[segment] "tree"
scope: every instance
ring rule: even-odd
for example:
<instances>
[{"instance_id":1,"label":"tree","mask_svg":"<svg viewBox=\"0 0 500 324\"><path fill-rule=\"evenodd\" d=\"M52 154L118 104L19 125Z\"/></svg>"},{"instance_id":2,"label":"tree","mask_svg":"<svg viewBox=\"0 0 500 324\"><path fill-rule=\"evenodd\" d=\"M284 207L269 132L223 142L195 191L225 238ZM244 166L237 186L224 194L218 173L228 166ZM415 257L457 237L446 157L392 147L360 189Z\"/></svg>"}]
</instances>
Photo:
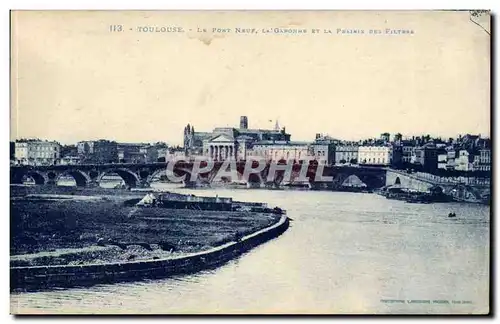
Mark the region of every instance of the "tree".
<instances>
[{"instance_id":1,"label":"tree","mask_svg":"<svg viewBox=\"0 0 500 324\"><path fill-rule=\"evenodd\" d=\"M346 160L345 159L341 159L339 162L342 164L345 164L346 162Z\"/></svg>"}]
</instances>

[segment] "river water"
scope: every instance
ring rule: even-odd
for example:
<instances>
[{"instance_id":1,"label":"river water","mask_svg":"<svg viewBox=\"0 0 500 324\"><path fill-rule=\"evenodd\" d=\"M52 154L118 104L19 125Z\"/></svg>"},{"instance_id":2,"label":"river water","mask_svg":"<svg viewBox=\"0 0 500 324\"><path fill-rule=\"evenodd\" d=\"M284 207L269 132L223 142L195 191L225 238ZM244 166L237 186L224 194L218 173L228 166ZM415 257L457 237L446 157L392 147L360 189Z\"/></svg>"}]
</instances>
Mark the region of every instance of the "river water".
<instances>
[{"instance_id":1,"label":"river water","mask_svg":"<svg viewBox=\"0 0 500 324\"><path fill-rule=\"evenodd\" d=\"M489 272L490 206L452 203L430 204L412 204L386 199L376 194L305 191L175 189L175 191L204 195L228 196L245 201L260 201L285 208L293 221L290 228L281 236L258 247L217 269L168 279L41 292L11 294L11 313L128 313L136 314L223 313L320 313L339 314L358 313L371 314L380 313L403 314L430 313L487 313L489 305ZM446 217L452 210L458 216L453 219Z\"/></svg>"}]
</instances>

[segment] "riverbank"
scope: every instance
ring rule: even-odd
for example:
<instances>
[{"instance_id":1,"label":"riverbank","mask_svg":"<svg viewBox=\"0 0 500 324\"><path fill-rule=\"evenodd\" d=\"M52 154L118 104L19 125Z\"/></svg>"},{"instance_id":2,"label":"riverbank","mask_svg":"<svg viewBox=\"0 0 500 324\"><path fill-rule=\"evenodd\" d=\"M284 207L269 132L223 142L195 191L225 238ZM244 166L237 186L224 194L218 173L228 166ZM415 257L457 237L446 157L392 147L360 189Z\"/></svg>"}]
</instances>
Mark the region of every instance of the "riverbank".
<instances>
[{"instance_id":1,"label":"riverbank","mask_svg":"<svg viewBox=\"0 0 500 324\"><path fill-rule=\"evenodd\" d=\"M144 193L101 188L94 190L87 188L58 188L16 187L11 187L11 268L46 268L74 266L92 266L182 258L186 256L211 250L232 242L238 242L241 238L273 226L282 220L280 215L267 213L228 211L210 211L158 208L147 208L127 205L127 201L142 197ZM14 286L22 286L22 277Z\"/></svg>"},{"instance_id":2,"label":"riverbank","mask_svg":"<svg viewBox=\"0 0 500 324\"><path fill-rule=\"evenodd\" d=\"M98 196L108 196L137 197L144 195L140 192L132 191L124 189L120 189L97 187L88 187L66 186L51 186L47 185L43 186L37 185L10 185L10 193L11 197L20 197L28 195L39 194L75 195Z\"/></svg>"},{"instance_id":3,"label":"riverbank","mask_svg":"<svg viewBox=\"0 0 500 324\"><path fill-rule=\"evenodd\" d=\"M167 257L150 260L144 260L124 262L113 262L101 264L67 265L44 266L10 267L10 284L11 290L41 290L58 287L86 286L105 283L107 284L116 282L163 278L177 275L186 274L217 267L235 258L253 248L280 235L288 229L289 223L288 217L282 215L277 223L233 241L215 247L211 249L175 257Z\"/></svg>"}]
</instances>

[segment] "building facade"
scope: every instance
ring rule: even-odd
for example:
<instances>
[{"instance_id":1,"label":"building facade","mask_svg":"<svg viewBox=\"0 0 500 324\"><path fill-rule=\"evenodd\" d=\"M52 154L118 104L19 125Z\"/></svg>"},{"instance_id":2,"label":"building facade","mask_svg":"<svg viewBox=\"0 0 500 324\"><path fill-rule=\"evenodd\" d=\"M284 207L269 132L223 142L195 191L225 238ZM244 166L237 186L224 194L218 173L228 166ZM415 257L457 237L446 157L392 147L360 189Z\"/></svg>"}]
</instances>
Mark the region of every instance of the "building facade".
<instances>
[{"instance_id":1,"label":"building facade","mask_svg":"<svg viewBox=\"0 0 500 324\"><path fill-rule=\"evenodd\" d=\"M213 137L204 140L202 152L204 152L204 156L206 156L216 161L239 159L244 160L243 156L237 153L241 144L235 138L232 129L227 129L227 131L220 130L220 132ZM193 151L190 151L191 155L193 155Z\"/></svg>"},{"instance_id":2,"label":"building facade","mask_svg":"<svg viewBox=\"0 0 500 324\"><path fill-rule=\"evenodd\" d=\"M23 165L31 165L35 166L42 165L53 165L57 163L60 157L60 149L61 145L59 143L52 141L28 140L15 141L15 158L16 164Z\"/></svg>"},{"instance_id":3,"label":"building facade","mask_svg":"<svg viewBox=\"0 0 500 324\"><path fill-rule=\"evenodd\" d=\"M85 164L93 164L114 163L118 162L118 145L115 141L101 140L95 141L82 141L77 143L77 149L78 155L80 159L80 163Z\"/></svg>"},{"instance_id":4,"label":"building facade","mask_svg":"<svg viewBox=\"0 0 500 324\"><path fill-rule=\"evenodd\" d=\"M335 154L337 145L340 141L331 137L327 135L316 134L315 140L312 144L312 150L313 158L319 162L323 164L329 165L333 165L336 163Z\"/></svg>"},{"instance_id":5,"label":"building facade","mask_svg":"<svg viewBox=\"0 0 500 324\"><path fill-rule=\"evenodd\" d=\"M118 161L121 163L144 163L143 154L141 151L142 148L148 145L147 143L117 143L117 151Z\"/></svg>"},{"instance_id":6,"label":"building facade","mask_svg":"<svg viewBox=\"0 0 500 324\"><path fill-rule=\"evenodd\" d=\"M59 164L64 165L76 165L80 163L80 157L78 156L73 156L67 155L65 156L60 158L60 160Z\"/></svg>"},{"instance_id":7,"label":"building facade","mask_svg":"<svg viewBox=\"0 0 500 324\"><path fill-rule=\"evenodd\" d=\"M449 146L445 149L446 151L447 158L447 162L446 169L449 170L454 170L455 168L455 159L457 155L457 152L453 146Z\"/></svg>"},{"instance_id":8,"label":"building facade","mask_svg":"<svg viewBox=\"0 0 500 324\"><path fill-rule=\"evenodd\" d=\"M137 163L141 164L146 163L154 163L158 162L158 149L156 145L152 145L148 143L117 143L117 149L118 161L121 163Z\"/></svg>"},{"instance_id":9,"label":"building facade","mask_svg":"<svg viewBox=\"0 0 500 324\"><path fill-rule=\"evenodd\" d=\"M391 145L381 145L379 146L360 146L358 149L358 158L359 164L370 165L388 165L392 164L392 158L393 154L392 153L393 149Z\"/></svg>"},{"instance_id":10,"label":"building facade","mask_svg":"<svg viewBox=\"0 0 500 324\"><path fill-rule=\"evenodd\" d=\"M208 157L214 160L219 161L228 159L245 160L249 154L253 154L252 152L254 144L259 143L264 143L270 141L280 142L281 141L289 142L291 135L286 133L285 128L281 129L276 128L272 130L266 129L248 129L248 118L241 115L239 128L229 127L217 127L211 132L196 132L193 126L188 124L184 129L184 143L185 155L193 157L199 155Z\"/></svg>"},{"instance_id":11,"label":"building facade","mask_svg":"<svg viewBox=\"0 0 500 324\"><path fill-rule=\"evenodd\" d=\"M158 147L157 150L157 161L160 162L166 162L168 151L169 153L169 148L167 147Z\"/></svg>"},{"instance_id":12,"label":"building facade","mask_svg":"<svg viewBox=\"0 0 500 324\"><path fill-rule=\"evenodd\" d=\"M440 152L437 157L437 164L438 162L437 168L443 170L447 170L448 168L448 156L447 152Z\"/></svg>"},{"instance_id":13,"label":"building facade","mask_svg":"<svg viewBox=\"0 0 500 324\"><path fill-rule=\"evenodd\" d=\"M348 163L355 164L359 162L358 155L359 150L359 146L357 145L337 145L335 148L335 154L334 163L337 164L343 164Z\"/></svg>"},{"instance_id":14,"label":"building facade","mask_svg":"<svg viewBox=\"0 0 500 324\"><path fill-rule=\"evenodd\" d=\"M479 171L491 171L491 150L488 148L484 148L486 149L480 149L479 152L480 159L479 160Z\"/></svg>"},{"instance_id":15,"label":"building facade","mask_svg":"<svg viewBox=\"0 0 500 324\"><path fill-rule=\"evenodd\" d=\"M411 158L414 153L415 147L414 142L410 140L401 140L397 142L401 145L401 162L404 164L411 163Z\"/></svg>"},{"instance_id":16,"label":"building facade","mask_svg":"<svg viewBox=\"0 0 500 324\"><path fill-rule=\"evenodd\" d=\"M184 148L174 148L172 147L167 150L165 158L167 162L178 159L187 160L188 158L186 157Z\"/></svg>"},{"instance_id":17,"label":"building facade","mask_svg":"<svg viewBox=\"0 0 500 324\"><path fill-rule=\"evenodd\" d=\"M438 153L440 150L433 142L429 142L422 146L416 147L413 152L412 158L411 159L411 163L418 165L424 168L429 171L437 170L438 166Z\"/></svg>"},{"instance_id":18,"label":"building facade","mask_svg":"<svg viewBox=\"0 0 500 324\"><path fill-rule=\"evenodd\" d=\"M317 161L322 164L331 165L335 164L335 145L332 143L326 143L316 142L311 145L312 157L312 159Z\"/></svg>"},{"instance_id":19,"label":"building facade","mask_svg":"<svg viewBox=\"0 0 500 324\"><path fill-rule=\"evenodd\" d=\"M392 146L391 156L391 160L390 164L393 165L401 165L403 160L403 147L402 145L393 143L394 144L388 144Z\"/></svg>"},{"instance_id":20,"label":"building facade","mask_svg":"<svg viewBox=\"0 0 500 324\"><path fill-rule=\"evenodd\" d=\"M457 157L455 159L455 170L460 171L474 171L474 164L473 166L474 159L474 155L466 149L461 149L463 150L459 150Z\"/></svg>"},{"instance_id":21,"label":"building facade","mask_svg":"<svg viewBox=\"0 0 500 324\"><path fill-rule=\"evenodd\" d=\"M135 163L148 163L146 164L154 163L158 162L158 150L155 146L151 145L147 145L143 146L139 149L139 153L138 162Z\"/></svg>"},{"instance_id":22,"label":"building facade","mask_svg":"<svg viewBox=\"0 0 500 324\"><path fill-rule=\"evenodd\" d=\"M272 161L277 162L281 160L292 161L298 162L306 159L306 157L313 159L315 158L312 147L309 143L301 142L270 141L263 141L254 143L252 150L248 152L248 155L257 158L262 158L267 161Z\"/></svg>"}]
</instances>

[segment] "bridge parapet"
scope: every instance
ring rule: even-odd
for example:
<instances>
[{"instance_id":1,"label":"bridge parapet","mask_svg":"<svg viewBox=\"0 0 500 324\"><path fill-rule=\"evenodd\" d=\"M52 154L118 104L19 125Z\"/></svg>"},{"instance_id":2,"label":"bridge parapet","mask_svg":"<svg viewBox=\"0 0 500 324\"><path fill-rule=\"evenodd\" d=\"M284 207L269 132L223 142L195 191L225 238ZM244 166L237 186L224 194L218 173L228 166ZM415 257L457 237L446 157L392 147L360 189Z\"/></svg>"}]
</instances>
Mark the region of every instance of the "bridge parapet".
<instances>
[{"instance_id":1,"label":"bridge parapet","mask_svg":"<svg viewBox=\"0 0 500 324\"><path fill-rule=\"evenodd\" d=\"M126 163L104 164L65 165L43 166L38 167L30 166L11 166L11 183L22 183L24 177L28 176L34 179L37 184L43 184L56 183L62 176L70 176L75 179L77 186L92 186L99 185L105 176L112 173L120 176L128 187L146 187L161 174L173 175L181 181L191 183L200 182L227 181L227 171L223 176L219 176L229 164L219 161L211 162L211 168L200 172L200 164L196 169L193 162L178 161L146 164L134 164ZM373 167L357 167L351 166L345 167L321 165L313 162L306 164L288 161L277 166L265 161L258 161L257 166L264 162L261 169L248 161L234 161L230 169L235 166L234 174L237 178L230 176L230 181L240 183L245 180L251 185L272 183L277 186L283 182L290 183L301 183L305 180L312 184L331 184L327 187L341 186L350 176L355 175L370 188L377 188L385 185L385 169ZM254 172L246 175L246 169L249 165Z\"/></svg>"},{"instance_id":2,"label":"bridge parapet","mask_svg":"<svg viewBox=\"0 0 500 324\"><path fill-rule=\"evenodd\" d=\"M491 182L489 178L465 177L446 177L434 175L429 173L419 172L410 173L400 170L388 169L389 172L397 174L402 176L409 177L413 179L429 183L435 185L447 185L454 186L460 184L472 186L483 187L489 187ZM388 177L387 182L391 181ZM387 183L390 184L395 184L393 183Z\"/></svg>"},{"instance_id":3,"label":"bridge parapet","mask_svg":"<svg viewBox=\"0 0 500 324\"><path fill-rule=\"evenodd\" d=\"M444 177L422 172L416 172L415 175L417 178L423 181L429 181L437 185L456 185L460 184L479 187L490 187L490 178L465 177L461 176L462 177Z\"/></svg>"},{"instance_id":4,"label":"bridge parapet","mask_svg":"<svg viewBox=\"0 0 500 324\"><path fill-rule=\"evenodd\" d=\"M443 177L421 172L410 173L399 170L388 169L386 176L386 185L392 185L399 184L403 187L420 191L429 191L431 188L440 187L444 193L451 194L458 190L467 190L473 192L478 196L486 196L490 194L490 179L484 178L462 177Z\"/></svg>"}]
</instances>

